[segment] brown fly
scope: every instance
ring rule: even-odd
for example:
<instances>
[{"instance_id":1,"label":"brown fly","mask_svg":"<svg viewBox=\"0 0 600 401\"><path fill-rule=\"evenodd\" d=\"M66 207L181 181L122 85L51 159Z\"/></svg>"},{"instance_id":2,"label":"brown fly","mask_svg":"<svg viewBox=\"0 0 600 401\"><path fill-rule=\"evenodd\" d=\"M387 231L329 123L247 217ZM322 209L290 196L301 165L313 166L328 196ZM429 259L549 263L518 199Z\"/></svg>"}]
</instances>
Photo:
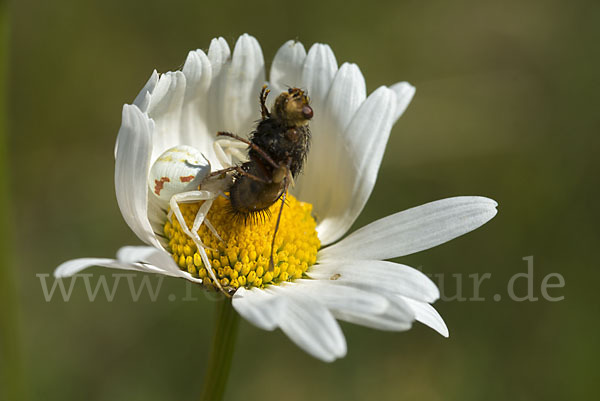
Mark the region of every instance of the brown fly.
<instances>
[{"instance_id":1,"label":"brown fly","mask_svg":"<svg viewBox=\"0 0 600 401\"><path fill-rule=\"evenodd\" d=\"M301 171L306 160L310 145L310 132L308 124L313 115L313 111L309 104L309 99L305 92L298 88L290 88L277 97L270 112L265 104L269 91L264 85L259 96L262 118L248 140L230 132L219 132L217 136L226 136L248 144L248 161L240 165L213 172L211 175L218 175L233 172L233 182L228 189L232 212L237 217L247 220L263 216L274 203L281 199L281 203L272 240L269 270L274 270L273 249L288 189Z\"/></svg>"}]
</instances>

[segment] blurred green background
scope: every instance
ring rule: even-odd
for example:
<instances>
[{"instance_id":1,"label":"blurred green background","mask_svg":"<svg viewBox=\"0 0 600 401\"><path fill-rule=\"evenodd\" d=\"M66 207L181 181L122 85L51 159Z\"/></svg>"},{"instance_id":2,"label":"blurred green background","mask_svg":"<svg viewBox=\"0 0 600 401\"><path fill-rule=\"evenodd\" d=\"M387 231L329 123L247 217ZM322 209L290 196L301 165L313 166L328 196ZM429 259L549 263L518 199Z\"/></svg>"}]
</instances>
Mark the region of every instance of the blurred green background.
<instances>
[{"instance_id":1,"label":"blurred green background","mask_svg":"<svg viewBox=\"0 0 600 401\"><path fill-rule=\"evenodd\" d=\"M189 49L207 48L212 37L224 36L231 45L244 31L258 37L268 64L282 42L298 38L307 48L314 42L330 43L339 62L357 62L366 78L369 93L380 85L406 80L418 87L414 101L393 130L375 191L354 228L394 212L434 200L457 195L486 195L500 202L498 217L477 231L435 249L400 259L428 273L464 274L463 295L473 296L468 274L493 274L481 287L482 302L439 301L436 305L452 332L448 340L419 324L407 333L386 333L343 323L349 349L347 357L332 364L319 363L292 344L280 331L270 333L242 322L226 399L267 400L559 400L590 399L597 390L597 360L600 356L597 287L600 277L596 252L599 244L598 177L600 3L596 1L348 1L247 2L19 0L12 2L8 106L8 166L13 236L2 241L11 245L18 301L17 322L27 395L34 400L193 400L200 394L213 322L213 305L197 291L198 302L180 302L186 288L184 281L165 278L158 301L132 302L127 286L121 286L112 304L102 297L89 303L82 283L75 287L72 302L45 301L36 273L49 273L65 259L88 256L112 257L120 245L140 243L121 218L113 190L113 146L120 123L122 103L130 103L155 67L160 73L181 67ZM562 302L514 302L506 296L506 285L512 275L527 271L523 257L534 255L534 294L539 297L542 278L555 271L565 276L566 288L551 290L551 295L566 297ZM444 287L449 296L457 292L452 281ZM7 359L0 361L5 372L14 372ZM94 267L94 277L112 272ZM169 293L179 294L175 303L166 298Z\"/></svg>"}]
</instances>

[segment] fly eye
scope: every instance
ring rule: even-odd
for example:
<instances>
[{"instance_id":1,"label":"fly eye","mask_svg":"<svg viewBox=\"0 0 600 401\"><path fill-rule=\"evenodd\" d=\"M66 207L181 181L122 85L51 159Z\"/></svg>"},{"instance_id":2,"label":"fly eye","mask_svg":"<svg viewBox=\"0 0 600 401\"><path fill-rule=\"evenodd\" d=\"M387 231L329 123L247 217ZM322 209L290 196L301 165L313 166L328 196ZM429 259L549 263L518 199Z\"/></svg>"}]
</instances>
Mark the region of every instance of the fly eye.
<instances>
[{"instance_id":1,"label":"fly eye","mask_svg":"<svg viewBox=\"0 0 600 401\"><path fill-rule=\"evenodd\" d=\"M292 88L288 88L288 93L291 94L293 93L294 89Z\"/></svg>"},{"instance_id":2,"label":"fly eye","mask_svg":"<svg viewBox=\"0 0 600 401\"><path fill-rule=\"evenodd\" d=\"M307 105L305 106L304 106L302 110L303 116L307 119L311 119L313 116L313 111L311 107Z\"/></svg>"}]
</instances>

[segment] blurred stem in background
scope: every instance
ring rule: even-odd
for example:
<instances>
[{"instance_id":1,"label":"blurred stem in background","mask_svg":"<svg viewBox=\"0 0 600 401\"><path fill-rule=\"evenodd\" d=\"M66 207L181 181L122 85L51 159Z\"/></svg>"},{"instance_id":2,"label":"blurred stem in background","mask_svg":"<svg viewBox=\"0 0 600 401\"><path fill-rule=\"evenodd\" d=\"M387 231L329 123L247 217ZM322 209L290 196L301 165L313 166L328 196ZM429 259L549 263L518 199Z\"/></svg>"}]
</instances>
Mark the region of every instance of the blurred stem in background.
<instances>
[{"instance_id":1,"label":"blurred stem in background","mask_svg":"<svg viewBox=\"0 0 600 401\"><path fill-rule=\"evenodd\" d=\"M215 327L213 333L213 338L201 397L200 401L218 401L222 400L224 395L232 361L239 322L239 316L232 306L231 299L223 298L216 302L216 312Z\"/></svg>"},{"instance_id":2,"label":"blurred stem in background","mask_svg":"<svg viewBox=\"0 0 600 401\"><path fill-rule=\"evenodd\" d=\"M12 209L10 199L10 177L8 169L9 164L7 159L8 133L7 125L8 121L7 104L9 53L10 15L10 3L6 0L0 0L0 389L0 399L19 401L25 399L23 376L23 371L20 356L21 352L19 327L17 293L15 275L13 269L13 246L11 233L13 232L12 221L10 217Z\"/></svg>"}]
</instances>

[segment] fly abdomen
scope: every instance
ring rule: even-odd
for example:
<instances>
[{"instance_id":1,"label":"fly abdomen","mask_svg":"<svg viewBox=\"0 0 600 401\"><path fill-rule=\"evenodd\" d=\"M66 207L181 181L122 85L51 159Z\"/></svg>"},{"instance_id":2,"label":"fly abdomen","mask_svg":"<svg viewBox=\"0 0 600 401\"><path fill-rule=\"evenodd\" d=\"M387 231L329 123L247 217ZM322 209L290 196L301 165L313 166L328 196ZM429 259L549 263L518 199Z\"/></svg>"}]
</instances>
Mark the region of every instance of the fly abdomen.
<instances>
[{"instance_id":1,"label":"fly abdomen","mask_svg":"<svg viewBox=\"0 0 600 401\"><path fill-rule=\"evenodd\" d=\"M264 167L259 168L259 163L255 162L246 162L241 167L243 171L250 175L236 174L235 180L230 189L230 201L234 213L244 215L250 215L255 213L259 213L267 209L278 200L282 193L284 186L282 182L276 183L269 178L270 174L266 173Z\"/></svg>"}]
</instances>

